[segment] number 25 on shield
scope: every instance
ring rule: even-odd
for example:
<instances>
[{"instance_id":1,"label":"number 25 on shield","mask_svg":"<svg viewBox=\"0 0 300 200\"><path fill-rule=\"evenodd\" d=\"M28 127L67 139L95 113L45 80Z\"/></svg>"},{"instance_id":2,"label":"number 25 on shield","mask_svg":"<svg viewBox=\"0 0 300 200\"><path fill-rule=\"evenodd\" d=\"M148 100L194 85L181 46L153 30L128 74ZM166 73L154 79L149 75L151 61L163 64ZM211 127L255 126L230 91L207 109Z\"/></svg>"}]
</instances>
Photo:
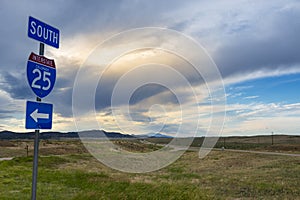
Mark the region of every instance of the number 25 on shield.
<instances>
[{"instance_id":1,"label":"number 25 on shield","mask_svg":"<svg viewBox=\"0 0 300 200\"><path fill-rule=\"evenodd\" d=\"M49 78L51 75L51 73L46 71L41 71L40 69L36 68L32 71L34 74L38 74L38 76L37 77L33 79L31 87L33 88L45 90L49 90L49 89L51 86L51 82ZM42 80L45 82L47 82L47 86L46 87L44 86L38 85L36 82L40 80L41 80L42 77L42 73L43 74L43 78Z\"/></svg>"}]
</instances>

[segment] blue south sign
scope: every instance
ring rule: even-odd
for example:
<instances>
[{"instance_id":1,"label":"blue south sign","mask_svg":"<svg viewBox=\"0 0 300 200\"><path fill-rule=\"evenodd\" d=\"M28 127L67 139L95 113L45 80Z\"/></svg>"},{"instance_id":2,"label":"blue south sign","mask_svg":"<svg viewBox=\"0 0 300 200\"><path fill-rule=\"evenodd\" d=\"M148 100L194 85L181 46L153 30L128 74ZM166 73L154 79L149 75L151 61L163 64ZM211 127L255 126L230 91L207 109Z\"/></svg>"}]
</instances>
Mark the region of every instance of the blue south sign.
<instances>
[{"instance_id":1,"label":"blue south sign","mask_svg":"<svg viewBox=\"0 0 300 200\"><path fill-rule=\"evenodd\" d=\"M27 76L28 82L30 86L33 91L38 97L42 98L48 95L52 90L54 86L56 78L56 69L54 60L46 58L46 57L38 55L31 53L31 54L28 60L27 67Z\"/></svg>"},{"instance_id":2,"label":"blue south sign","mask_svg":"<svg viewBox=\"0 0 300 200\"><path fill-rule=\"evenodd\" d=\"M56 47L54 48L59 48L59 41L60 33L58 29L51 26L41 21L30 16L29 18L28 29L28 37L29 37L36 40L51 46Z\"/></svg>"}]
</instances>

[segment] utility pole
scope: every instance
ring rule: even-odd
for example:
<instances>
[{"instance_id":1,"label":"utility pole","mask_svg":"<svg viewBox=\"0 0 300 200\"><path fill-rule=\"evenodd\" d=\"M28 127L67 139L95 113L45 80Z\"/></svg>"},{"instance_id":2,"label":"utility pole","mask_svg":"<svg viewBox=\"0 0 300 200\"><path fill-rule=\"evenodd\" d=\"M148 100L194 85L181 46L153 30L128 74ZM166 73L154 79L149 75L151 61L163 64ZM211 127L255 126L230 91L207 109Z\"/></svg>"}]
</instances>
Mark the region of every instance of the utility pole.
<instances>
[{"instance_id":1,"label":"utility pole","mask_svg":"<svg viewBox=\"0 0 300 200\"><path fill-rule=\"evenodd\" d=\"M25 146L26 151L26 155L28 158L29 151L29 147L26 143L26 148Z\"/></svg>"}]
</instances>

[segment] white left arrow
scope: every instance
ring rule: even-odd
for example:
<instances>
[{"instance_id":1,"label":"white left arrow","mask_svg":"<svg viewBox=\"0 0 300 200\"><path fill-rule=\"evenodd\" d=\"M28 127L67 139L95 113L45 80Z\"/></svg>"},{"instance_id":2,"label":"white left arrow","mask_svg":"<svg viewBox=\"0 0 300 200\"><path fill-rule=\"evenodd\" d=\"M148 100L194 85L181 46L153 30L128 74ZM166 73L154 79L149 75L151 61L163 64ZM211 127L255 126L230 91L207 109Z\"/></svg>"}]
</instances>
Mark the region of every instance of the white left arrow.
<instances>
[{"instance_id":1,"label":"white left arrow","mask_svg":"<svg viewBox=\"0 0 300 200\"><path fill-rule=\"evenodd\" d=\"M39 119L49 119L49 114L44 113L40 113L39 114L38 109L34 110L30 115L30 116L37 124L38 120Z\"/></svg>"}]
</instances>

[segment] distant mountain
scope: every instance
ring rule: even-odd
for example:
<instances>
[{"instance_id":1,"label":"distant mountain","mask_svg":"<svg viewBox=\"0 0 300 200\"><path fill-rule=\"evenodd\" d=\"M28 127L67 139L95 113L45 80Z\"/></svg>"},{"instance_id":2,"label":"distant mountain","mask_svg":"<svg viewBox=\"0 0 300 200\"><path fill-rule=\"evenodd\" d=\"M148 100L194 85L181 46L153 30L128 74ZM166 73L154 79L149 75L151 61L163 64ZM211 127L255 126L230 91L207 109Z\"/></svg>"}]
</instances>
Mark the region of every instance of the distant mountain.
<instances>
[{"instance_id":1,"label":"distant mountain","mask_svg":"<svg viewBox=\"0 0 300 200\"><path fill-rule=\"evenodd\" d=\"M158 133L152 133L144 135L132 135L124 134L116 132L107 132L103 130L87 130L89 131L73 132L69 132L65 133L59 132L41 132L40 135L40 139L58 139L56 140L63 139L75 139L80 137L88 139L95 138L104 138L104 137L116 139L121 138L121 139L146 138L173 138L173 137L166 135ZM1 132L0 133L0 140L7 140L28 139L34 139L35 133L33 132L28 132L20 133L9 131L3 131Z\"/></svg>"},{"instance_id":2,"label":"distant mountain","mask_svg":"<svg viewBox=\"0 0 300 200\"><path fill-rule=\"evenodd\" d=\"M17 133L9 131L1 131L0 134L0 139L8 139L6 140L11 139L29 139L34 138L34 134L33 132L29 133Z\"/></svg>"},{"instance_id":3,"label":"distant mountain","mask_svg":"<svg viewBox=\"0 0 300 200\"><path fill-rule=\"evenodd\" d=\"M148 136L151 138L172 138L174 137L170 136L158 133L155 133L155 134Z\"/></svg>"},{"instance_id":4,"label":"distant mountain","mask_svg":"<svg viewBox=\"0 0 300 200\"><path fill-rule=\"evenodd\" d=\"M57 132L41 132L40 135L40 139L64 139L62 138L69 139L75 139L80 137L89 138L98 138L105 137L105 136L109 138L135 138L134 136L130 135L123 134L115 132L108 132L100 130L88 130L90 131L74 132L69 132L65 133ZM36 133L32 132L19 133L8 131L1 131L0 134L0 139L5 140L27 139L33 139Z\"/></svg>"},{"instance_id":5,"label":"distant mountain","mask_svg":"<svg viewBox=\"0 0 300 200\"><path fill-rule=\"evenodd\" d=\"M123 134L116 132L107 132L103 130L90 130L88 131L83 131L78 133L79 136L85 138L101 138L105 137L112 138L137 138L132 135L124 134Z\"/></svg>"},{"instance_id":6,"label":"distant mountain","mask_svg":"<svg viewBox=\"0 0 300 200\"><path fill-rule=\"evenodd\" d=\"M159 133L150 133L148 134L142 135L138 135L135 137L142 138L174 138L171 136L166 135Z\"/></svg>"}]
</instances>

